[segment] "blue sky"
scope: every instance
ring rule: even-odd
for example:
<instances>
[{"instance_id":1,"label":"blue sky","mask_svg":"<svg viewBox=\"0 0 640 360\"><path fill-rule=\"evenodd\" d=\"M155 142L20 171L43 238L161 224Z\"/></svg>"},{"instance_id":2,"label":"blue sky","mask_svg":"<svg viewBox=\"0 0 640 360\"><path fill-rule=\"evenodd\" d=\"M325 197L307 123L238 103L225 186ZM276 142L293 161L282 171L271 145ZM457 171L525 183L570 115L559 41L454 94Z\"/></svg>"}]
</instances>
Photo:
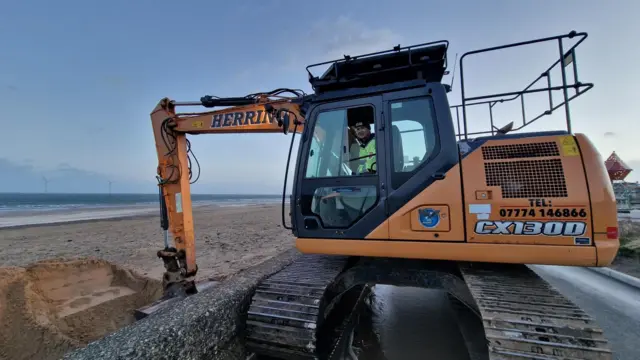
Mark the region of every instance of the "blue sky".
<instances>
[{"instance_id":1,"label":"blue sky","mask_svg":"<svg viewBox=\"0 0 640 360\"><path fill-rule=\"evenodd\" d=\"M73 191L99 191L112 178L114 191L154 191L154 179L157 163L149 116L157 101L166 96L181 101L196 100L204 95L235 96L282 87L301 88L310 93L304 66L342 56L390 48L399 43L404 45L442 39L450 40L451 71L456 52L564 33L573 30L589 32L589 39L577 49L581 80L595 83L594 89L571 103L574 131L588 134L605 157L613 150L637 170L629 179L640 180L640 155L635 144L640 130L636 108L640 71L635 69L640 60L636 44L640 28L637 16L640 11L640 1L599 2L595 1L432 1L420 0L384 2L362 1L249 1L242 3L211 1L172 2L155 0L94 2L72 1L26 1L6 2L0 15L0 119L3 137L0 146L0 171L21 169L24 176L0 182L0 191L39 191L41 174L61 178L59 190L64 190L64 172L87 177L87 184L74 185ZM281 188L290 138L280 134L248 135L211 135L192 138L193 149L202 166L202 175L193 192L278 193ZM548 46L514 55L471 58L464 72L472 94L521 89L554 60L558 48ZM562 119L548 118L530 129L562 128ZM449 102L459 103L458 76ZM519 108L504 115L519 119ZM49 191L57 190L52 180Z\"/></svg>"}]
</instances>

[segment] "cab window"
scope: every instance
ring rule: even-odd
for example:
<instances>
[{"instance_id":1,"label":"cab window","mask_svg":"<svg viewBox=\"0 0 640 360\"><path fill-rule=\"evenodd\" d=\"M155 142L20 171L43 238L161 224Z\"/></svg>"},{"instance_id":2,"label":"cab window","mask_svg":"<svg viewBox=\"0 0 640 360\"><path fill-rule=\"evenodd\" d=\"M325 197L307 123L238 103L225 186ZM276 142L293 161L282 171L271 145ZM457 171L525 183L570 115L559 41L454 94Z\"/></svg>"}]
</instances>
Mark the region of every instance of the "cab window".
<instances>
[{"instance_id":1,"label":"cab window","mask_svg":"<svg viewBox=\"0 0 640 360\"><path fill-rule=\"evenodd\" d=\"M391 102L392 148L392 171L391 178L393 187L397 188L407 181L412 174L432 156L436 148L436 128L434 122L434 109L431 97L408 99Z\"/></svg>"},{"instance_id":2,"label":"cab window","mask_svg":"<svg viewBox=\"0 0 640 360\"><path fill-rule=\"evenodd\" d=\"M351 108L332 110L319 113L315 124L306 166L305 178L371 175L377 173L375 137L374 110L372 106L360 106Z\"/></svg>"}]
</instances>

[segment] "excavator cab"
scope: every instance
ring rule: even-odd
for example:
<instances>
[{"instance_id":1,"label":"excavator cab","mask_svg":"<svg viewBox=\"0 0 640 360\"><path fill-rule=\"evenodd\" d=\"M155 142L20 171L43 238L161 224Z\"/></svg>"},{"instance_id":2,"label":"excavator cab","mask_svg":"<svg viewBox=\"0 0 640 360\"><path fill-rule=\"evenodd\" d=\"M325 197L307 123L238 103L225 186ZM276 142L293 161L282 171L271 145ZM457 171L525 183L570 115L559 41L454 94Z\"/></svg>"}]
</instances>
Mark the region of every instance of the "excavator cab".
<instances>
[{"instance_id":1,"label":"excavator cab","mask_svg":"<svg viewBox=\"0 0 640 360\"><path fill-rule=\"evenodd\" d=\"M300 238L330 238L363 239L386 220L389 215L405 204L421 190L440 179L436 174L446 171L456 164L458 155L454 128L450 113L446 90L441 81L446 68L446 51L448 43L444 41L424 44L334 61L322 77L310 77L310 81L316 93L307 115L297 160L293 193L292 220L294 234ZM353 129L356 124L369 125L375 140L375 160L368 162L373 171L359 172L355 170L366 160L359 156L360 144ZM310 65L310 68L326 64Z\"/></svg>"}]
</instances>

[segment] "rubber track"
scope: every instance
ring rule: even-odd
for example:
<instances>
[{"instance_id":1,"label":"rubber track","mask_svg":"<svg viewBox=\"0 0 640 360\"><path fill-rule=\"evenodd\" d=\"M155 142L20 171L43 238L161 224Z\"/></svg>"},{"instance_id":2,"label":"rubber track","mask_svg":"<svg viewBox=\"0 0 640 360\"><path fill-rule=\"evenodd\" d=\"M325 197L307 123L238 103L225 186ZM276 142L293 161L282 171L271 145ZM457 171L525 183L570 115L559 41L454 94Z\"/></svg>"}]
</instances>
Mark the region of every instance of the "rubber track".
<instances>
[{"instance_id":1,"label":"rubber track","mask_svg":"<svg viewBox=\"0 0 640 360\"><path fill-rule=\"evenodd\" d=\"M246 345L249 350L261 355L265 355L285 359L316 359L316 328L321 302L326 289L340 273L346 265L348 257L319 255L304 255L282 270L259 283L248 312L246 327Z\"/></svg>"},{"instance_id":2,"label":"rubber track","mask_svg":"<svg viewBox=\"0 0 640 360\"><path fill-rule=\"evenodd\" d=\"M537 359L546 360L555 359L608 360L614 358L601 329L597 326L594 320L577 306L558 292L525 265L516 265L506 270L501 268L461 266L461 272L476 302L481 314L491 360L506 359Z\"/></svg>"}]
</instances>

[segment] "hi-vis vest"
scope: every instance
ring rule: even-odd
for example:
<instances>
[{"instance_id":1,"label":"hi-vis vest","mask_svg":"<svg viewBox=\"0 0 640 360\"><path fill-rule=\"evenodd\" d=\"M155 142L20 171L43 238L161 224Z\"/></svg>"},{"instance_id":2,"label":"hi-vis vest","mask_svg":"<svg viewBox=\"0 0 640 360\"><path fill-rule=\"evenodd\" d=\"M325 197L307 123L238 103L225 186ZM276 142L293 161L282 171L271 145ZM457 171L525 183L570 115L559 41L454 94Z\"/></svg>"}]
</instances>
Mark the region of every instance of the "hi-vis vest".
<instances>
[{"instance_id":1,"label":"hi-vis vest","mask_svg":"<svg viewBox=\"0 0 640 360\"><path fill-rule=\"evenodd\" d=\"M367 143L365 147L360 147L359 155L362 159L359 160L362 162L358 168L358 173L360 174L365 173L370 170L377 170L376 157L375 136ZM366 159L361 157L367 156Z\"/></svg>"}]
</instances>

